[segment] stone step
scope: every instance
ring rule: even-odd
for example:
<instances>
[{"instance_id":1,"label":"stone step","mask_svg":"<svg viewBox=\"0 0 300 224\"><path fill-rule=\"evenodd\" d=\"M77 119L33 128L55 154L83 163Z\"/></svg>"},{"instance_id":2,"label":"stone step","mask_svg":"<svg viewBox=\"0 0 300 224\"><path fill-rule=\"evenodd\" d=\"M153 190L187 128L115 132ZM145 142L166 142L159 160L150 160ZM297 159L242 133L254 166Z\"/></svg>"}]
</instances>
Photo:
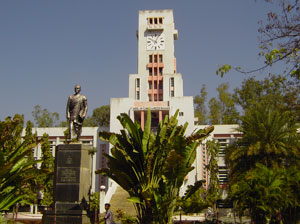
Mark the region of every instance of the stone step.
<instances>
[{"instance_id":1,"label":"stone step","mask_svg":"<svg viewBox=\"0 0 300 224\"><path fill-rule=\"evenodd\" d=\"M127 215L134 216L136 216L136 213L133 203L128 202L127 199L129 196L129 195L124 189L119 186L118 185L116 191L112 197L110 202L111 206L111 208L110 208L113 213L114 217L115 216L117 215L116 210L120 209L121 210Z\"/></svg>"}]
</instances>

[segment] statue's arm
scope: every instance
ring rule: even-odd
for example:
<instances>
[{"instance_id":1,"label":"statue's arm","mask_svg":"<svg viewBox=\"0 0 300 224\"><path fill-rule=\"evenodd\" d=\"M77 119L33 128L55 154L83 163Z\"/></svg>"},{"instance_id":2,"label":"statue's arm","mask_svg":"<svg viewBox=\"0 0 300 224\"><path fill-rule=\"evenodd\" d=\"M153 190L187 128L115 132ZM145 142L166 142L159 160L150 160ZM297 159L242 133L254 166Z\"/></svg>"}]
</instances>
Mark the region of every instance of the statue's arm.
<instances>
[{"instance_id":1,"label":"statue's arm","mask_svg":"<svg viewBox=\"0 0 300 224\"><path fill-rule=\"evenodd\" d=\"M84 95L83 104L83 108L84 108L82 116L81 116L83 120L85 118L87 113L88 107L87 99Z\"/></svg>"},{"instance_id":2,"label":"statue's arm","mask_svg":"<svg viewBox=\"0 0 300 224\"><path fill-rule=\"evenodd\" d=\"M67 102L66 111L66 119L69 120L70 118L70 113L69 109L70 103L70 97L69 97Z\"/></svg>"}]
</instances>

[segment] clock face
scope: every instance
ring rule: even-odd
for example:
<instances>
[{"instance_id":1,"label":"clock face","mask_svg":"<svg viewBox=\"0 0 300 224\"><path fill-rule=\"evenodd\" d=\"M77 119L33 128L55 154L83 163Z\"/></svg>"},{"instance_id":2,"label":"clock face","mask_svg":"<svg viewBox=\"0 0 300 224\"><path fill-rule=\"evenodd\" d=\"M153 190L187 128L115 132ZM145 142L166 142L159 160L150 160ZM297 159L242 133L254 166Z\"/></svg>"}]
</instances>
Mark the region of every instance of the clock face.
<instances>
[{"instance_id":1,"label":"clock face","mask_svg":"<svg viewBox=\"0 0 300 224\"><path fill-rule=\"evenodd\" d=\"M147 37L147 50L164 50L165 46L165 38L164 34L158 33L152 33L154 34L149 34Z\"/></svg>"}]
</instances>

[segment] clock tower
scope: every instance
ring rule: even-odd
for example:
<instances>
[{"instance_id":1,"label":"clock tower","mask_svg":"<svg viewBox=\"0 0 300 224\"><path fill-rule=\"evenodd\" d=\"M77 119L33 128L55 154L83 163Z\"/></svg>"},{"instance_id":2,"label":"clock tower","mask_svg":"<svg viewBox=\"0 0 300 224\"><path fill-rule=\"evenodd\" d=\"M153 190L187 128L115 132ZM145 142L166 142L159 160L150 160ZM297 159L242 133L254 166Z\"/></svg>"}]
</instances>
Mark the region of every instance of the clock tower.
<instances>
[{"instance_id":1,"label":"clock tower","mask_svg":"<svg viewBox=\"0 0 300 224\"><path fill-rule=\"evenodd\" d=\"M118 132L121 127L116 118L121 113L127 112L133 120L140 122L142 127L144 127L147 111L150 107L152 122L151 120L152 129L155 131L159 123L166 115L171 116L179 109L179 116L178 118L179 124L189 123L187 134L194 129L194 118L193 97L189 97L183 96L183 82L181 73L177 73L174 43L178 36L178 32L175 28L173 14L173 10L144 10L139 12L139 20L137 33L138 47L138 70L137 74L129 74L129 98L115 98L111 99L111 104L110 131Z\"/></svg>"},{"instance_id":2,"label":"clock tower","mask_svg":"<svg viewBox=\"0 0 300 224\"><path fill-rule=\"evenodd\" d=\"M129 98L111 98L110 105L110 132L120 133L122 127L116 117L122 113L126 113L130 116L132 120L140 122L142 128L144 128L148 109L151 110L151 127L154 132L157 129L159 122L163 120L166 115L171 116L179 109L178 124L182 125L187 122L189 124L185 134L190 135L194 129L194 117L193 96L183 96L183 84L182 75L177 72L174 45L175 40L177 40L178 34L174 24L173 10L144 10L139 12L139 18L138 29L136 34L138 42L138 68L137 74L129 74ZM182 189L185 189L186 186L194 183L196 175L193 170L187 178ZM111 181L108 195L112 195L118 185Z\"/></svg>"}]
</instances>

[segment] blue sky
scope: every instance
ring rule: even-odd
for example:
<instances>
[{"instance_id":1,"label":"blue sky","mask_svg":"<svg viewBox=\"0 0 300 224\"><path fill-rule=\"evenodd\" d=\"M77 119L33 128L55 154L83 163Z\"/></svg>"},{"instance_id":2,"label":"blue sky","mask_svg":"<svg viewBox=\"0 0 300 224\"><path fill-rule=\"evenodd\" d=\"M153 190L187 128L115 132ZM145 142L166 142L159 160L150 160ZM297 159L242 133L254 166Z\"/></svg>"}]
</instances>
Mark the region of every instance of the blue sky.
<instances>
[{"instance_id":1,"label":"blue sky","mask_svg":"<svg viewBox=\"0 0 300 224\"><path fill-rule=\"evenodd\" d=\"M61 120L65 119L65 107L68 95L73 94L74 84L80 84L82 88L82 93L87 96L89 107L89 116L94 108L108 104L111 97L128 97L128 76L137 72L137 46L136 31L138 27L138 11L149 9L173 9L176 28L179 34L175 44L175 55L177 59L177 71L183 75L184 85L184 96L194 96L199 94L202 84L206 84L209 98L216 95L216 87L223 82L229 82L232 89L240 85L245 76L232 72L222 79L215 74L218 64L226 64L239 65L245 68L253 68L262 64L263 60L258 57L258 20L265 20L267 14L274 6L262 0L150 0L44 0L2 0L0 4L0 109L0 120L17 113L24 114L26 120L33 120L31 113L35 105L39 104L42 108L46 108L51 112L59 112ZM114 82L118 85L112 88Z\"/></svg>"}]
</instances>

